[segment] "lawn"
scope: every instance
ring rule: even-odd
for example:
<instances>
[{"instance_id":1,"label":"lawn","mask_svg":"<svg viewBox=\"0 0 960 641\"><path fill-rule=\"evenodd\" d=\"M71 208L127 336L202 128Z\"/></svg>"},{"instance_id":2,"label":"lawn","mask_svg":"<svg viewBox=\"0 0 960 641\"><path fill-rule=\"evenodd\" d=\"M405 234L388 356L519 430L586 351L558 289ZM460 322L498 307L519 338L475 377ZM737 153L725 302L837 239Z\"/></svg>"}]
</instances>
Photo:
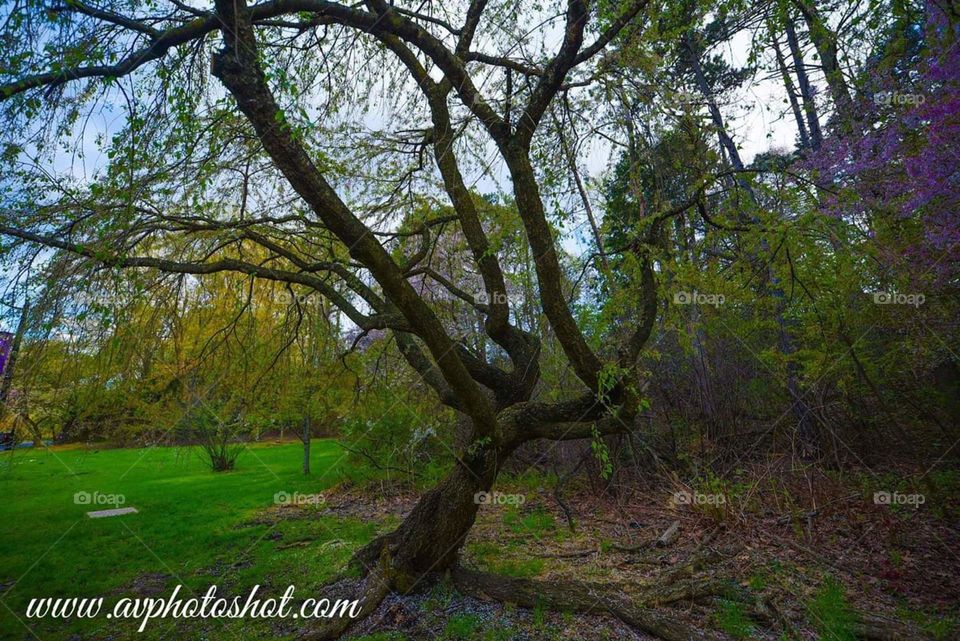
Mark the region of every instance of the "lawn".
<instances>
[{"instance_id":1,"label":"lawn","mask_svg":"<svg viewBox=\"0 0 960 641\"><path fill-rule=\"evenodd\" d=\"M276 492L317 494L343 480L342 451L334 440L315 440L312 447L312 475L304 476L301 471L301 444L253 444L243 451L233 472L213 473L194 448L101 449L81 447L23 450L3 453L0 459L0 542L0 639L21 639L118 638L160 639L175 636L174 625L191 638L289 638L297 629L289 620L243 621L153 621L143 634L136 634L134 622L105 621L102 616L90 621L26 621L24 615L31 597L107 597L166 596L179 583L185 593L201 593L216 583L219 593L242 594L258 583L264 595L280 597L287 585L295 584L298 596L306 596L341 569L355 546L371 538L378 525L347 518L310 514L311 518L270 518ZM135 507L139 513L93 520L85 515L88 510L112 508L111 504L87 505L75 503L77 492L124 496L123 507Z\"/></svg>"}]
</instances>

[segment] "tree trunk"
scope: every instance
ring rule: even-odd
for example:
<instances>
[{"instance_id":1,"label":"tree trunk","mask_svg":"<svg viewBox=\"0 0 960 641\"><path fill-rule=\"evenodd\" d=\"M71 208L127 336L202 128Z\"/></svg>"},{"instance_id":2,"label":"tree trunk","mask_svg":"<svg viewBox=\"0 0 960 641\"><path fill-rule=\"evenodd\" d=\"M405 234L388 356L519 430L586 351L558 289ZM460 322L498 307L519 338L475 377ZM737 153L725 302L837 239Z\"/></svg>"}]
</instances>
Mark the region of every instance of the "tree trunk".
<instances>
[{"instance_id":1,"label":"tree trunk","mask_svg":"<svg viewBox=\"0 0 960 641\"><path fill-rule=\"evenodd\" d=\"M819 56L827 85L835 104L841 131L847 129L848 119L855 116L851 94L840 66L836 34L831 31L822 18L815 4L804 0L794 0L807 25L810 38Z\"/></svg>"},{"instance_id":2,"label":"tree trunk","mask_svg":"<svg viewBox=\"0 0 960 641\"><path fill-rule=\"evenodd\" d=\"M14 371L18 358L23 336L26 330L29 313L29 302L25 300L5 365L0 382L0 405L5 405L7 401L12 383Z\"/></svg>"},{"instance_id":3,"label":"tree trunk","mask_svg":"<svg viewBox=\"0 0 960 641\"><path fill-rule=\"evenodd\" d=\"M425 576L448 569L455 564L460 550L484 500L478 493L488 492L494 483L501 464L510 453L493 447L479 449L473 454L465 454L441 482L422 496L411 512L395 531L378 538L359 550L352 560L354 566L369 573L378 564L386 562L388 583L392 589L401 592L411 592Z\"/></svg>"},{"instance_id":4,"label":"tree trunk","mask_svg":"<svg viewBox=\"0 0 960 641\"><path fill-rule=\"evenodd\" d=\"M773 48L778 66L795 120L797 124L801 147L805 149L810 147L811 143L798 98L797 93L783 54L776 36L771 25L770 30L771 43Z\"/></svg>"},{"instance_id":5,"label":"tree trunk","mask_svg":"<svg viewBox=\"0 0 960 641\"><path fill-rule=\"evenodd\" d=\"M785 33L797 76L801 98L810 134L812 149L817 150L822 146L822 135L812 87L808 77L801 49L792 18L788 17L785 22Z\"/></svg>"},{"instance_id":6,"label":"tree trunk","mask_svg":"<svg viewBox=\"0 0 960 641\"><path fill-rule=\"evenodd\" d=\"M698 87L707 102L713 123L717 129L722 147L726 150L732 167L740 172L744 169L744 164L734 142L727 132L720 112L699 61L700 52L694 37L688 33L685 37L685 45L688 51ZM797 434L802 446L804 457L813 457L818 450L818 434L811 420L809 409L803 400L800 388L798 368L792 360L787 363L787 376L786 387L792 403L793 412L797 420ZM781 353L789 357L795 350L789 324L784 318L784 294L781 284L768 266L767 275L771 285L772 294L777 300L776 316ZM736 180L747 191L753 203L758 203L756 195L749 184L740 178ZM765 237L762 242L763 251L769 250ZM746 218L743 222L753 223L757 221Z\"/></svg>"},{"instance_id":7,"label":"tree trunk","mask_svg":"<svg viewBox=\"0 0 960 641\"><path fill-rule=\"evenodd\" d=\"M726 152L734 169L740 172L745 168L735 143L728 133L714 94L703 71L700 61L701 51L693 35L687 34L685 38L685 45L689 54L691 66L693 70L698 89L705 99L713 123L715 127L722 147Z\"/></svg>"},{"instance_id":8,"label":"tree trunk","mask_svg":"<svg viewBox=\"0 0 960 641\"><path fill-rule=\"evenodd\" d=\"M308 416L303 419L303 429L301 438L303 443L303 475L310 475L310 453L312 430L312 423L310 417Z\"/></svg>"}]
</instances>

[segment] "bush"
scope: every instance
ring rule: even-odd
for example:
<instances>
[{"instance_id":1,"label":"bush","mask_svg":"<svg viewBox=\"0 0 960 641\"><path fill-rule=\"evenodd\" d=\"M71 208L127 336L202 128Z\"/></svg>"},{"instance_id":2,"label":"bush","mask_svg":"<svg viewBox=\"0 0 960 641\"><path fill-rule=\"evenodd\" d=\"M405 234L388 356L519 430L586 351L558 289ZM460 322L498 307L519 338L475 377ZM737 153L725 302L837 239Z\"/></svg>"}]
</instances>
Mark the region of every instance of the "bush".
<instances>
[{"instance_id":1,"label":"bush","mask_svg":"<svg viewBox=\"0 0 960 641\"><path fill-rule=\"evenodd\" d=\"M452 429L443 429L454 422L445 420L448 415L434 406L422 407L417 402L384 392L372 394L345 419L341 427L343 446L350 451L351 458L358 466L354 468L363 477L386 477L414 485L428 483L437 478L443 469L438 461L443 460L442 454L453 448Z\"/></svg>"},{"instance_id":2,"label":"bush","mask_svg":"<svg viewBox=\"0 0 960 641\"><path fill-rule=\"evenodd\" d=\"M249 433L249 427L240 412L235 412L227 419L223 418L225 412L201 401L196 403L186 412L181 420L181 435L191 442L197 442L214 472L234 470L237 458L245 446L243 437Z\"/></svg>"}]
</instances>

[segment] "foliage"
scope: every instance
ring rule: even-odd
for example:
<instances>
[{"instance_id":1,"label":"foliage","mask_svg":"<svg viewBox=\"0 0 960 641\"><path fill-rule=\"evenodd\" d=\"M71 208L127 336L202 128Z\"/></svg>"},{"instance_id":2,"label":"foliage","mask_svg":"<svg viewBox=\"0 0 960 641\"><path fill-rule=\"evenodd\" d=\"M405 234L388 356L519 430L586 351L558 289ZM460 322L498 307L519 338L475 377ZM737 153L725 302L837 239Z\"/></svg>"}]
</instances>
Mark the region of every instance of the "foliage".
<instances>
[{"instance_id":1,"label":"foliage","mask_svg":"<svg viewBox=\"0 0 960 641\"><path fill-rule=\"evenodd\" d=\"M339 429L352 460L362 469L369 469L375 478L390 478L402 484L423 485L434 481L443 469L443 453L453 445L448 423L444 426L444 417L432 403L424 403L423 398L408 394L403 390L384 387L366 394L363 403L352 406Z\"/></svg>"}]
</instances>

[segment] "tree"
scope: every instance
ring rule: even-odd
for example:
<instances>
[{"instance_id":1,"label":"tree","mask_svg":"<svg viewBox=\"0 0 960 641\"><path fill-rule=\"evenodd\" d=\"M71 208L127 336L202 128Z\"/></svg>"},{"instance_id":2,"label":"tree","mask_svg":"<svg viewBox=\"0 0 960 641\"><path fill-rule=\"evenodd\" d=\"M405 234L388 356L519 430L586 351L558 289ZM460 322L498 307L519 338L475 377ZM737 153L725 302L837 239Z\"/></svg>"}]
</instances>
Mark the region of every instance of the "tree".
<instances>
[{"instance_id":1,"label":"tree","mask_svg":"<svg viewBox=\"0 0 960 641\"><path fill-rule=\"evenodd\" d=\"M662 306L658 288L684 256L706 278L740 280L771 300L788 273L792 284L817 270L836 246L811 240L797 270L786 237L775 234L813 210L801 175L788 187L765 166L746 166L714 95L745 77L720 58L700 59L716 44L751 22L766 41L783 27L801 94L793 118L808 125L811 149L818 149L820 117L792 15L801 16L821 60L839 124L844 125L852 99L841 40L823 6L797 0L780 3L781 16L726 1L659 9L639 0L623 3L574 1L532 5L512 0L494 5L482 0L444 8L371 0L352 6L323 0L216 1L210 10L173 1L146 6L115 0L96 5L73 1L55 9L19 4L4 21L0 95L7 142L0 220L6 259L33 260L40 246L95 269L172 274L204 282L240 275L284 288L296 299L317 293L359 337L388 332L406 363L460 419L465 431L446 478L425 494L398 528L357 552L353 562L365 578L366 613L390 590L407 591L453 565L478 512L477 493L490 490L511 453L529 441L597 438L631 431L642 408L646 373L638 364ZM626 148L608 196L609 221L594 219L588 185L578 175L579 137L564 135L578 108L613 116L614 144ZM601 284L578 299L579 282L556 229L570 218L559 195L566 186L587 211L598 261L576 265ZM696 87L713 126L708 136L693 109L655 135L643 98L664 83L667 91ZM79 143L77 157L101 151L107 160L95 172L57 171L58 147L81 141L89 113L121 113L122 125L104 129L95 143ZM476 195L475 180L496 173L474 163L501 164L512 194L487 200ZM621 615L667 638L687 639L693 633L635 608ZM553 367L554 345L577 386L542 394L544 373ZM535 274L536 300L511 301L511 287L526 263ZM540 597L529 585L504 582L493 593L524 603ZM557 589L542 595L555 607L586 608L583 594ZM529 43L528 26L559 24L559 42ZM934 205L944 202L936 175L924 182ZM583 310L602 295L610 300L599 315ZM784 54L773 73L791 78ZM303 358L302 371L320 377L311 358ZM782 169L789 161L771 154L764 162ZM820 330L808 312L803 336ZM823 157L842 174L845 159ZM747 316L755 310L745 305L726 313ZM708 352L705 334L697 338L697 352ZM719 393L702 401L710 413ZM692 315L691 326L715 312ZM487 588L489 580L460 573ZM790 335L783 319L775 332ZM607 97L590 93L600 83Z\"/></svg>"},{"instance_id":2,"label":"tree","mask_svg":"<svg viewBox=\"0 0 960 641\"><path fill-rule=\"evenodd\" d=\"M533 63L474 49L479 32L492 39L498 30L485 22L486 1L472 1L459 28L443 18L373 0L359 7L317 0L269 1L257 4L218 0L213 11L194 10L181 4L143 16L118 2L105 9L75 2L55 11L28 8L14 13L3 37L23 43L4 50L8 81L2 88L7 125L34 134L43 122L69 128L84 102L109 94L129 99L125 128L114 136L108 170L87 185L51 184L39 173L20 172L21 182L6 192L1 233L17 242L50 247L114 269L146 269L201 276L230 271L319 292L362 330L391 330L407 363L435 390L440 400L468 418L469 438L450 474L424 496L397 530L371 543L354 558L368 572L371 595L412 588L427 574L451 567L477 513L476 492L490 490L505 460L518 445L536 439L564 440L629 430L640 405L636 360L652 330L657 304L653 266L644 249L655 233L633 239L624 251L637 254L643 276L630 286L639 300L632 330L616 348L597 352L579 326L562 286L564 274L531 152L543 115L574 75L584 77L612 40L639 33L645 0L615 8L573 0L562 8L563 39L555 53ZM397 204L396 191L411 187L409 175L389 176L392 192L377 206L350 198L334 186L340 169L316 137L332 131L310 125L314 116L301 85L321 69L331 74L327 107L337 101L336 85L357 71L350 58L364 54L386 65L398 62L408 77L392 76L393 82L414 82L426 108L417 139L402 142L420 153L431 148L445 194L455 213L447 218L425 220L412 231L422 244L412 255L396 256L389 247L398 236L374 218L376 213ZM512 322L505 276L466 183L457 155L458 138L468 124L492 141L510 176L517 213L532 254L542 311L582 388L581 395L552 403L531 398L539 377L540 338ZM482 329L509 366L494 366L448 332L438 313L409 281L419 265L428 262L438 226L455 219L483 284L483 295L461 292L454 283L438 282L483 315ZM477 77L492 78L506 69L524 79L522 85L485 96ZM222 45L211 57L210 74L223 88L202 88L207 79L198 60L217 37ZM35 139L8 149L8 156L41 151L42 141ZM653 212L652 231L667 217ZM39 54L31 46L40 40L48 43ZM276 192L262 193L268 181Z\"/></svg>"}]
</instances>

